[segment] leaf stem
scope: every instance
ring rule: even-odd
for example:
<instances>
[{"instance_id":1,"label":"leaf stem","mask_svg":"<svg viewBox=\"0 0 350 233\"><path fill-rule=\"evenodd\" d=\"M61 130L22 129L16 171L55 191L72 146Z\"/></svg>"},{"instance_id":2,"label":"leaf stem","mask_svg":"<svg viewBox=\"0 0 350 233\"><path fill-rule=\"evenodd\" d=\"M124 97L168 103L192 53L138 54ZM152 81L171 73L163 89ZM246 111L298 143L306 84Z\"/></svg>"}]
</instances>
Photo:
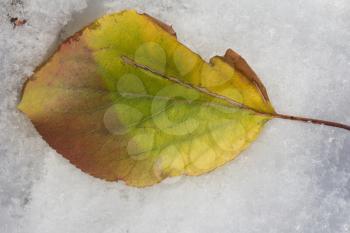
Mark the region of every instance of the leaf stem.
<instances>
[{"instance_id":1,"label":"leaf stem","mask_svg":"<svg viewBox=\"0 0 350 233\"><path fill-rule=\"evenodd\" d=\"M343 124L336 122L323 120L311 118L295 116L282 114L277 113L271 114L262 113L262 114L267 115L269 115L274 118L285 119L295 121L310 123L320 125L325 125L338 128L344 129L350 131L350 125Z\"/></svg>"}]
</instances>

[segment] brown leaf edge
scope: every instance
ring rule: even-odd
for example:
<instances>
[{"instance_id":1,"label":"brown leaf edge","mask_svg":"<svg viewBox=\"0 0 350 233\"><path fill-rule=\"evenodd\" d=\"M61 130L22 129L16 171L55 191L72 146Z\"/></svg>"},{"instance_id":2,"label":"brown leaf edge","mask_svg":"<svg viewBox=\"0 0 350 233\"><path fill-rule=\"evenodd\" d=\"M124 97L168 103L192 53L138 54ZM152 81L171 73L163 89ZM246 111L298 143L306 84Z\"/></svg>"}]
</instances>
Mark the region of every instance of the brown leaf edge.
<instances>
[{"instance_id":1,"label":"brown leaf edge","mask_svg":"<svg viewBox=\"0 0 350 233\"><path fill-rule=\"evenodd\" d=\"M176 38L177 37L176 33L171 25L169 25L161 21L156 18L154 18L154 17L147 14L148 13L144 13L140 15L142 15L148 17L151 21L159 26L168 33Z\"/></svg>"},{"instance_id":2,"label":"brown leaf edge","mask_svg":"<svg viewBox=\"0 0 350 233\"><path fill-rule=\"evenodd\" d=\"M258 90L260 91L266 102L270 102L266 89L262 82L258 77L251 67L248 64L244 58L242 57L237 53L231 49L228 49L223 57L220 58L224 60L224 61L240 72L245 76L253 83L254 83Z\"/></svg>"}]
</instances>

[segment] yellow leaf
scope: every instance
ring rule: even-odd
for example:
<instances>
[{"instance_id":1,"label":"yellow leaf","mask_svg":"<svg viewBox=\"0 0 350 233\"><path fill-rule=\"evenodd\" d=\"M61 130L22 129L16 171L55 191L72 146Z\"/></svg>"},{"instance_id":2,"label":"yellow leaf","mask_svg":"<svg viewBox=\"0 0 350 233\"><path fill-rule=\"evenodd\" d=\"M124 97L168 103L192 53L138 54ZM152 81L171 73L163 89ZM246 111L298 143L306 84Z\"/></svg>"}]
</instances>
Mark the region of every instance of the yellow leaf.
<instances>
[{"instance_id":1,"label":"yellow leaf","mask_svg":"<svg viewBox=\"0 0 350 233\"><path fill-rule=\"evenodd\" d=\"M32 120L33 124L49 145L83 171L97 177L110 181L123 180L129 185L141 187L155 184L167 177L183 175L199 175L210 171L232 160L256 138L266 122L273 117L282 115L275 113L263 84L244 60L232 50L228 50L223 57L216 56L207 63L202 58L180 43L171 27L149 16L131 10L102 17L64 42L47 62L39 67L24 87L22 99L18 107L22 111Z\"/></svg>"}]
</instances>

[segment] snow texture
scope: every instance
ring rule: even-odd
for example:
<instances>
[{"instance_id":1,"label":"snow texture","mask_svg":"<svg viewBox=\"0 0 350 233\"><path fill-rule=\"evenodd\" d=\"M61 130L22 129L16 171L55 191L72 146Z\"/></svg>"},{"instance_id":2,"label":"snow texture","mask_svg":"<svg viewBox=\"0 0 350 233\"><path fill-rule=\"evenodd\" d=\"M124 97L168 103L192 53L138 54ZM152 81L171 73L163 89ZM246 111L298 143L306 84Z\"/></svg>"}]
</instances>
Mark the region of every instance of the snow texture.
<instances>
[{"instance_id":1,"label":"snow texture","mask_svg":"<svg viewBox=\"0 0 350 233\"><path fill-rule=\"evenodd\" d=\"M207 59L216 54L223 54L226 48L233 48L245 57L262 79L277 110L284 113L316 117L350 124L350 2L346 0L263 0L193 0L95 1L73 0L1 0L0 7L0 232L39 233L118 233L179 232L183 233L242 232L298 232L317 233L334 232L341 233L350 232L350 133L344 130L280 120L271 121L257 141L236 160L213 172L199 177L184 177L169 179L159 185L143 189L132 188L120 183L110 183L88 176L71 165L44 142L26 117L16 109L22 85L38 65L46 59L63 39L103 14L127 8L134 8L146 12L172 24L177 32L180 40ZM28 20L25 25L14 28L10 21L11 16Z\"/></svg>"}]
</instances>

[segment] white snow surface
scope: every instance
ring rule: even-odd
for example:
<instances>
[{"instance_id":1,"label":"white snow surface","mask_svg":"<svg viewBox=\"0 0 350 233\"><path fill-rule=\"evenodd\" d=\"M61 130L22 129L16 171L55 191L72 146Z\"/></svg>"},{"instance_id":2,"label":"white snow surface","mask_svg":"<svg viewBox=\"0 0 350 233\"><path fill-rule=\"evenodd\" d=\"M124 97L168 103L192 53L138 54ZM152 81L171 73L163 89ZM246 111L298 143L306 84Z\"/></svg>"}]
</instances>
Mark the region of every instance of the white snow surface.
<instances>
[{"instance_id":1,"label":"white snow surface","mask_svg":"<svg viewBox=\"0 0 350 233\"><path fill-rule=\"evenodd\" d=\"M213 233L269 232L341 233L350 232L350 133L343 130L282 120L271 120L261 135L239 158L208 174L198 177L183 177L169 179L158 185L142 189L129 187L121 183L110 183L88 176L77 169L45 143L27 118L16 109L22 85L38 65L46 59L63 39L103 14L128 8L133 8L150 14L173 25L178 35L179 40L207 59L216 54L223 54L227 48L232 48L240 53L257 72L266 86L274 105L279 112L321 118L350 124L350 2L346 0L189 0L100 1L68 0L0 0L0 233L153 233ZM29 20L25 25L14 28L10 21L10 16Z\"/></svg>"}]
</instances>

